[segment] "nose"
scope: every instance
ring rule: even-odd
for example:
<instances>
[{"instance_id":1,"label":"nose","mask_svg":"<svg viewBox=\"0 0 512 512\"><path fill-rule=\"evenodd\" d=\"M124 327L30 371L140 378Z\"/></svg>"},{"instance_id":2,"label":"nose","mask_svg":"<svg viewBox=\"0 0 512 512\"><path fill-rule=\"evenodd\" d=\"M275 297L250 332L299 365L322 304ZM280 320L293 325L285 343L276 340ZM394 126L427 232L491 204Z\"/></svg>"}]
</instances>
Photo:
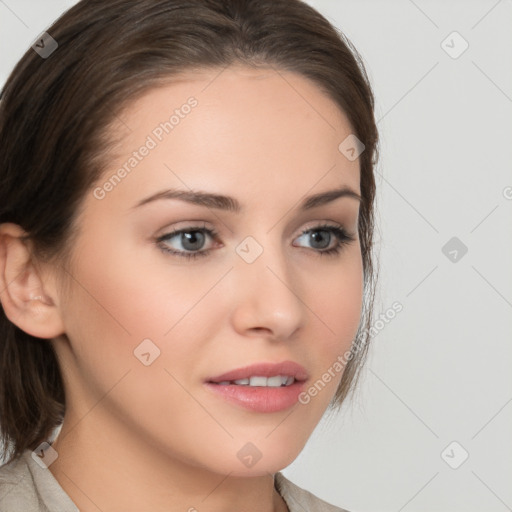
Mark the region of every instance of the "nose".
<instances>
[{"instance_id":1,"label":"nose","mask_svg":"<svg viewBox=\"0 0 512 512\"><path fill-rule=\"evenodd\" d=\"M241 258L237 262L232 272L233 286L234 291L233 296L234 307L232 319L235 330L242 335L264 336L273 340L285 340L291 338L298 329L304 325L307 308L304 288L306 283L302 283L299 275L291 267L281 249L271 250L265 247L262 253L254 262L250 263Z\"/></svg>"}]
</instances>

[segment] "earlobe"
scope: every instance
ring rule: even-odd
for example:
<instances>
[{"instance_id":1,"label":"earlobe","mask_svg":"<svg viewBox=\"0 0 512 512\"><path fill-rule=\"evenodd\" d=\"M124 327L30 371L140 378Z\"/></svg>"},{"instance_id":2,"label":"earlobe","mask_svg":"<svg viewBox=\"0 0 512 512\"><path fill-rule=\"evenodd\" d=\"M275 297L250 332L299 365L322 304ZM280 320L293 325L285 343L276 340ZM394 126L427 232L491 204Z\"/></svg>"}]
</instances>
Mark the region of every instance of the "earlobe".
<instances>
[{"instance_id":1,"label":"earlobe","mask_svg":"<svg viewBox=\"0 0 512 512\"><path fill-rule=\"evenodd\" d=\"M27 243L22 239L27 233L18 225L11 223L2 223L0 227L0 299L5 314L10 321L22 330L29 334L39 338L50 339L58 336L64 332L63 325L58 307L45 286L32 259L32 255Z\"/></svg>"}]
</instances>

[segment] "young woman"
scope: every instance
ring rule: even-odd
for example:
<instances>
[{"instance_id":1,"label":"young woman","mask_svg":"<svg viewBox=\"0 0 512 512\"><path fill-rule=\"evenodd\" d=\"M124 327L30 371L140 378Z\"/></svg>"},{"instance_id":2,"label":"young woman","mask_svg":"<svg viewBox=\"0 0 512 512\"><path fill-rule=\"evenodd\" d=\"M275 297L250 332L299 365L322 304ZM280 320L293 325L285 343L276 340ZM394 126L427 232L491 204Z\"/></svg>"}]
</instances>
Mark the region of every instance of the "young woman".
<instances>
[{"instance_id":1,"label":"young woman","mask_svg":"<svg viewBox=\"0 0 512 512\"><path fill-rule=\"evenodd\" d=\"M375 185L373 173L378 143L372 91L361 60L349 41L313 8L297 0L82 0L58 19L22 58L3 87L0 111L0 420L5 463L0 469L0 511L165 512L169 511L343 511L293 484L279 472L297 457L327 408L339 408L356 382L368 348L375 279L372 254Z\"/></svg>"}]
</instances>

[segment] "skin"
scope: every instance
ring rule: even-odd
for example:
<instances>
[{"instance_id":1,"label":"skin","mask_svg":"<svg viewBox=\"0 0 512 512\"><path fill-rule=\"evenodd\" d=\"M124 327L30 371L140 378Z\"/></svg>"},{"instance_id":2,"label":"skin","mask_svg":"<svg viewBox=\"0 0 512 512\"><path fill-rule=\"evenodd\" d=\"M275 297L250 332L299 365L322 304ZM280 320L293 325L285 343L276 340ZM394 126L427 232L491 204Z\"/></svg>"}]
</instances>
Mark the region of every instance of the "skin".
<instances>
[{"instance_id":1,"label":"skin","mask_svg":"<svg viewBox=\"0 0 512 512\"><path fill-rule=\"evenodd\" d=\"M69 297L60 289L61 269L32 260L30 246L18 240L23 231L15 224L0 225L2 289L2 305L12 323L54 345L65 380L67 407L63 428L53 447L60 455L49 469L82 512L210 510L214 511L287 511L286 505L274 488L274 474L295 460L328 406L342 377L341 371L308 404L273 413L256 413L228 403L204 389L204 378L257 362L297 361L309 371L308 389L350 347L360 321L363 286L362 258L357 232L359 201L346 196L303 213L296 208L303 197L347 185L360 195L359 160L348 161L337 147L353 130L340 108L307 79L291 72L231 67L219 74L219 70L196 72L180 82L154 89L127 106L111 129L123 141L109 160L103 183L141 146L155 127L194 95L199 104L103 200L87 194L79 221L81 231L73 250ZM205 225L219 233L217 242L207 235L200 250L212 249L208 256L191 261L161 251L154 239L175 229ZM192 189L232 196L244 206L243 214L217 210L175 200L159 200L135 209L130 208L144 198L166 188ZM340 225L357 239L344 245L338 255L321 256L312 236L301 233L324 223ZM147 337L162 351L150 366L144 366L132 352ZM263 253L250 265L234 250L249 235L263 248ZM237 452L250 441L263 457L249 469L238 459ZM186 251L179 235L165 244L175 250ZM336 236L324 233L330 248L337 245ZM43 300L29 301L31 295L43 295Z\"/></svg>"}]
</instances>

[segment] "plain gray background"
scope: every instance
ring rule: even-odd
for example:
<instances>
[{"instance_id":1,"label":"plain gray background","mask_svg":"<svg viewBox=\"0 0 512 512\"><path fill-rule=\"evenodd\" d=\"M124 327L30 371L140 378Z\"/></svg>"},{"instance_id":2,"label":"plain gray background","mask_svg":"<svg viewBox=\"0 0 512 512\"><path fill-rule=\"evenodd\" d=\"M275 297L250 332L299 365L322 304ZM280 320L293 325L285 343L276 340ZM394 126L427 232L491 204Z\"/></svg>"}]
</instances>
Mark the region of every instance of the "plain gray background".
<instances>
[{"instance_id":1,"label":"plain gray background","mask_svg":"<svg viewBox=\"0 0 512 512\"><path fill-rule=\"evenodd\" d=\"M283 472L288 478L322 498L352 512L473 511L500 512L512 509L512 321L512 0L453 1L308 0L315 7L349 37L363 57L377 100L377 116L381 137L381 158L377 173L377 246L380 253L380 279L375 319L397 300L404 309L380 329L374 341L359 392L337 417L325 417L296 461ZM41 32L75 0L0 0L0 84L4 83L12 67Z\"/></svg>"}]
</instances>

